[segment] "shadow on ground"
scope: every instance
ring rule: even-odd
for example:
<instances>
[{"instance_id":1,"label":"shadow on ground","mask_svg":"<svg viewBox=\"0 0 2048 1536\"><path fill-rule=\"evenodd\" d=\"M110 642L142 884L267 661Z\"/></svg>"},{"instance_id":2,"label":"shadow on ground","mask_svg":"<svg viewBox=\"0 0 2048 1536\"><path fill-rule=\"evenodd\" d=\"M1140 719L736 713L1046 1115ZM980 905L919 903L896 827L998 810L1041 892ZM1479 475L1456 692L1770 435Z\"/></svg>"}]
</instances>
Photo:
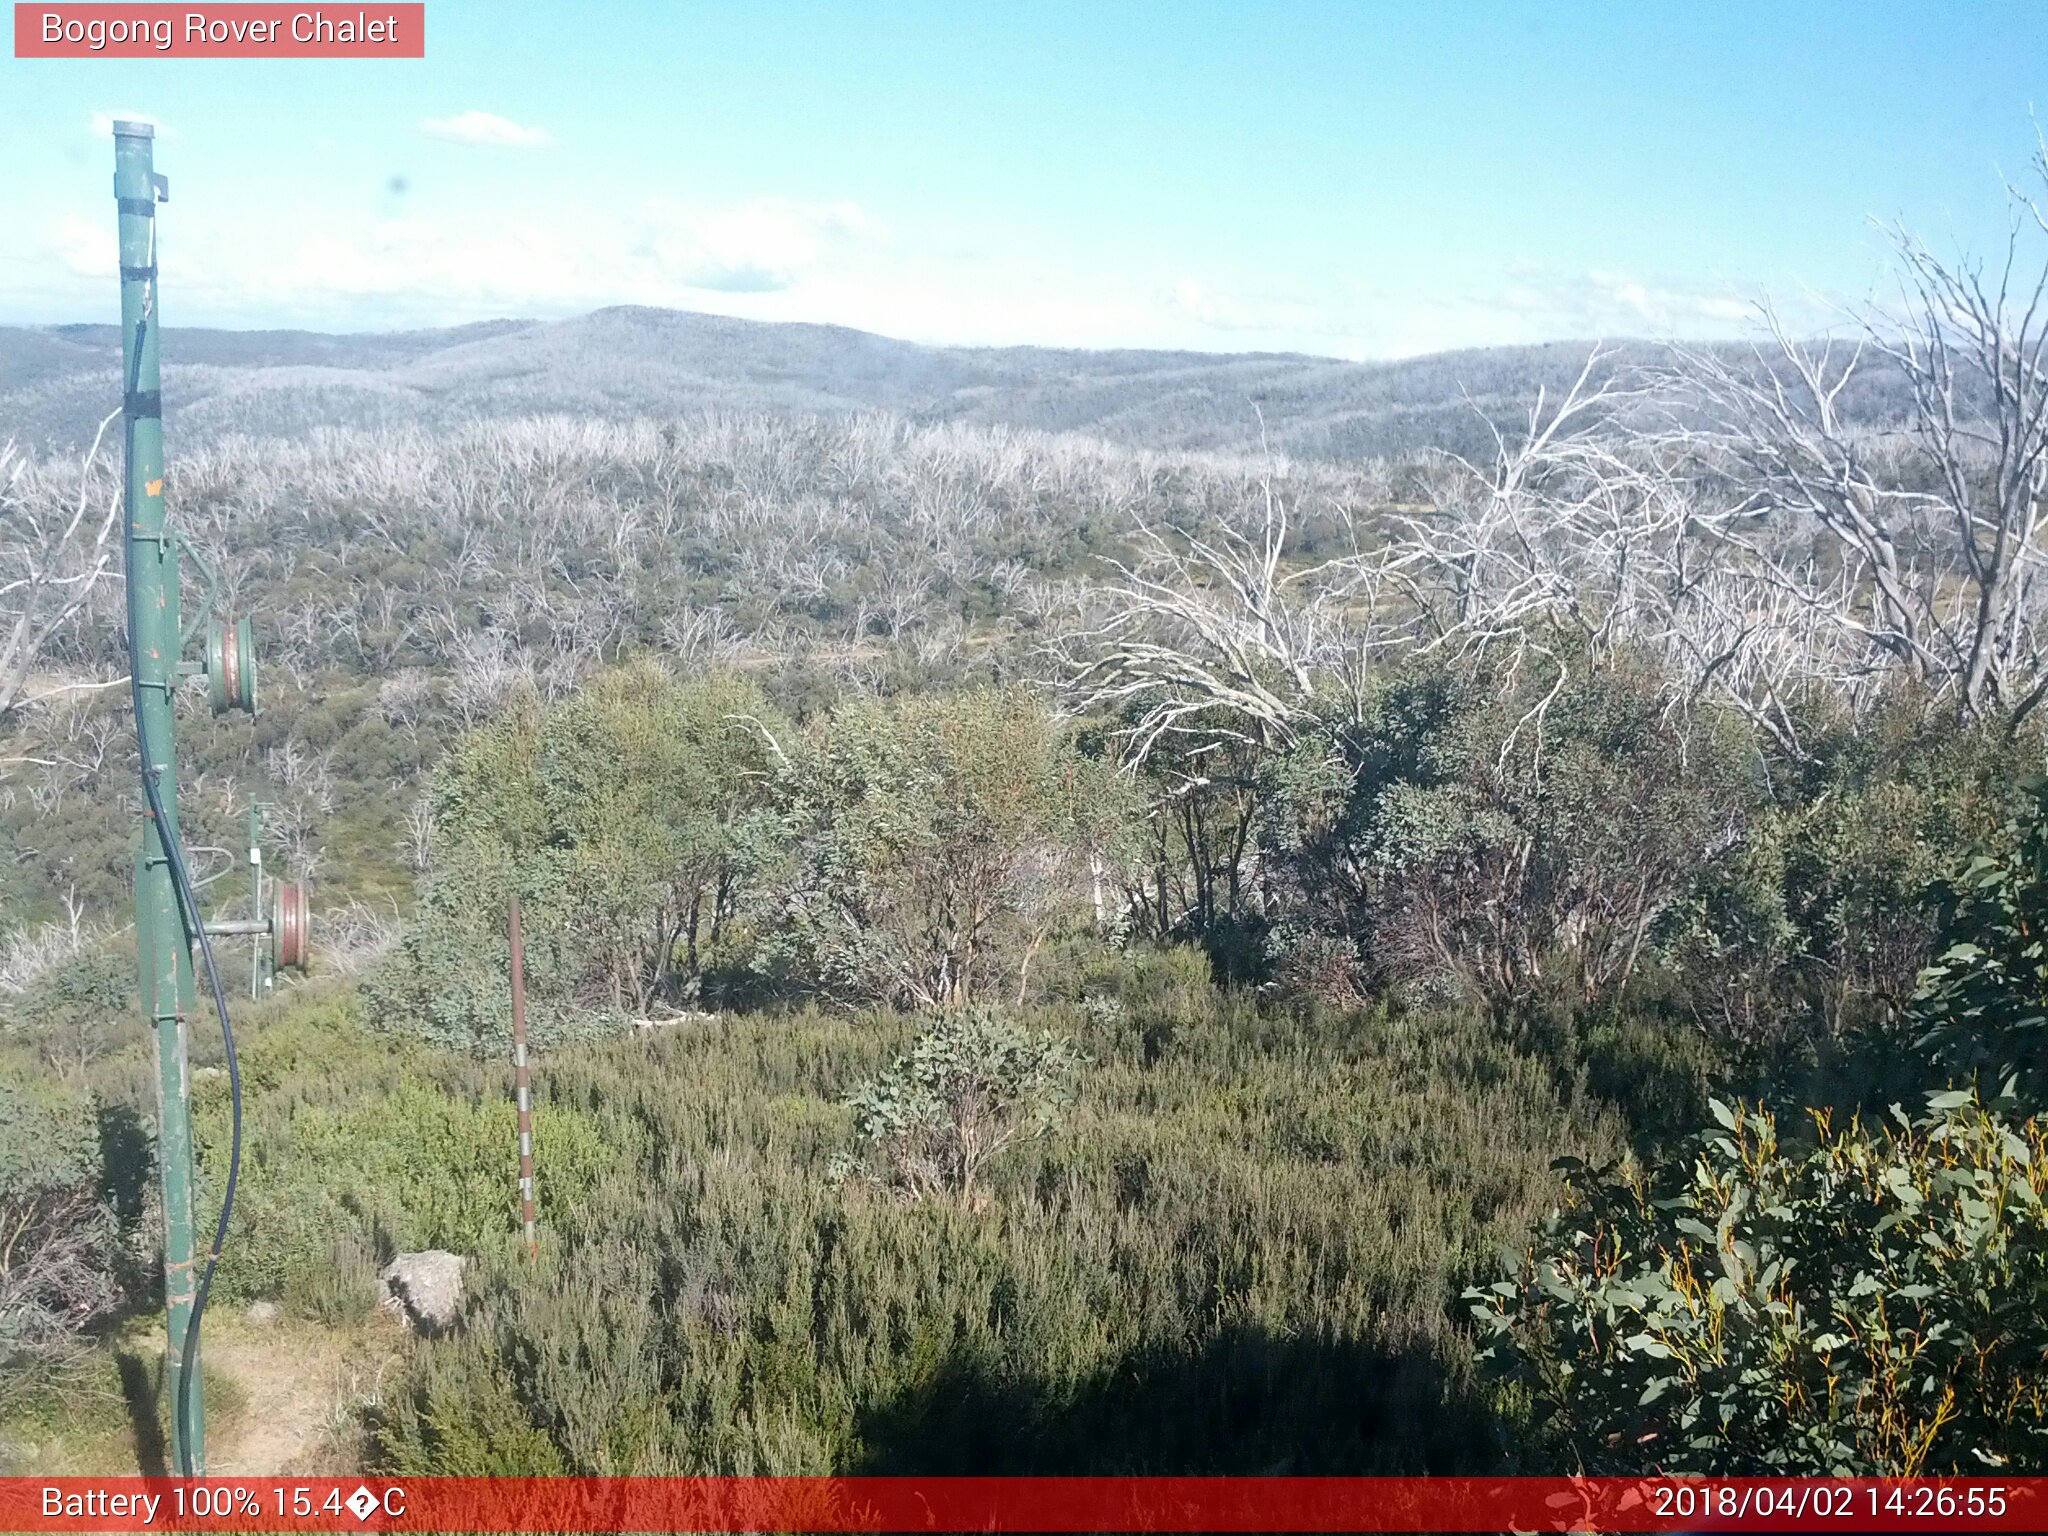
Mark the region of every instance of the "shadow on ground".
<instances>
[{"instance_id":1,"label":"shadow on ground","mask_svg":"<svg viewBox=\"0 0 2048 1536\"><path fill-rule=\"evenodd\" d=\"M123 1349L115 1358L125 1404L132 1428L139 1472L144 1476L157 1477L168 1475L169 1468L164 1426L160 1411L161 1365L147 1362L137 1354Z\"/></svg>"},{"instance_id":2,"label":"shadow on ground","mask_svg":"<svg viewBox=\"0 0 2048 1536\"><path fill-rule=\"evenodd\" d=\"M848 1471L872 1475L1366 1475L1481 1472L1500 1467L1497 1427L1468 1368L1444 1361L1425 1341L1403 1348L1276 1337L1260 1329L1227 1329L1201 1349L1150 1348L1072 1386L1036 1380L996 1361L948 1359L914 1391L861 1417L864 1457Z\"/></svg>"}]
</instances>

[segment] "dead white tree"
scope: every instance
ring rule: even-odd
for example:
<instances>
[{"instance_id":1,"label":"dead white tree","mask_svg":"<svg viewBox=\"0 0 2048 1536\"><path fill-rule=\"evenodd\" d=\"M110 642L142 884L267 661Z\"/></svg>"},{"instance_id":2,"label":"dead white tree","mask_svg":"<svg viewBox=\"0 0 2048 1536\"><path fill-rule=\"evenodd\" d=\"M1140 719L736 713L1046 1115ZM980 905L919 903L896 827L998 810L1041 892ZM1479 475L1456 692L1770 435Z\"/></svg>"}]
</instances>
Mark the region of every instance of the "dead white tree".
<instances>
[{"instance_id":1,"label":"dead white tree","mask_svg":"<svg viewBox=\"0 0 2048 1536\"><path fill-rule=\"evenodd\" d=\"M1631 656L1663 665L1678 708L1707 695L1736 708L1789 751L1800 751L1793 701L1811 684L1852 687L1856 667L1827 618L1846 602L1845 578L1798 551L1768 547L1755 536L1755 505L1701 478L1694 442L1654 408L1655 380L1612 373L1597 349L1571 385L1553 401L1540 391L1520 434L1494 433L1495 455L1487 464L1446 456L1425 480L1426 508L1391 517L1378 576L1392 594L1379 607L1411 654L1485 664L1495 685L1510 690L1532 680L1541 689L1521 720L1536 727L1575 669L1600 672Z\"/></svg>"},{"instance_id":2,"label":"dead white tree","mask_svg":"<svg viewBox=\"0 0 2048 1536\"><path fill-rule=\"evenodd\" d=\"M1730 485L1750 515L1735 536L1757 587L1808 613L1809 628L1833 632L1823 650L1851 685L1898 675L1911 677L1973 719L2002 718L2017 726L2048 694L2041 531L2048 480L2048 248L2048 222L2038 198L2014 187L2006 248L1997 260L1943 259L1903 229L1890 230L1899 258L1899 303L1860 312L1854 341L1801 341L1766 307L1763 340L1745 360L1689 350L1668 380L1675 418L1666 438L1692 449L1700 468ZM1903 420L1880 429L1863 425L1850 407L1860 389L1887 385L1904 395ZM1819 532L1828 557L1814 559L1812 533ZM2035 175L2048 186L2048 160L2036 158Z\"/></svg>"},{"instance_id":3,"label":"dead white tree","mask_svg":"<svg viewBox=\"0 0 2048 1536\"><path fill-rule=\"evenodd\" d=\"M1289 567L1290 511L1286 498L1266 478L1237 513L1206 532L1140 520L1135 528L1136 557L1114 563L1115 579L1083 598L1090 610L1054 648L1069 698L1079 710L1125 714L1125 762L1135 768L1166 738L1178 738L1197 753L1226 739L1275 748L1290 745L1318 694L1361 675L1360 640L1371 634L1372 564L1353 549L1331 559Z\"/></svg>"},{"instance_id":4,"label":"dead white tree","mask_svg":"<svg viewBox=\"0 0 2048 1536\"><path fill-rule=\"evenodd\" d=\"M103 420L79 471L76 496L67 496L51 468L34 463L11 444L0 445L0 719L19 706L29 675L54 638L84 609L108 571L119 546L112 540L120 509L119 487L94 471L98 448L117 411ZM89 515L104 497L105 509L95 519Z\"/></svg>"},{"instance_id":5,"label":"dead white tree","mask_svg":"<svg viewBox=\"0 0 2048 1536\"><path fill-rule=\"evenodd\" d=\"M1748 353L1678 348L1676 366L1635 380L1616 379L1597 353L1557 400L1538 399L1522 432L1497 434L1490 463L1446 458L1423 478L1428 504L1383 519L1373 551L1340 561L1344 644L1316 651L1356 658L1391 649L1479 662L1505 687L1536 682L1535 720L1573 668L1601 669L1625 651L1659 657L1673 676L1675 705L1709 694L1737 708L1796 755L1800 699L1820 692L1861 708L1893 677L1910 676L1972 718L2022 722L2048 698L2048 595L2041 538L2048 473L2048 225L2040 199L2014 189L2007 246L1995 261L1946 260L1898 229L1900 303L1862 312L1853 341L1801 340L1766 306L1761 339ZM1146 527L1147 557L1107 591L1107 615L1082 632L1093 648L1082 701L1104 706L1145 698L1135 746L1222 709L1261 741L1288 738L1299 703L1327 684L1295 666L1304 651L1276 620L1318 611L1289 601L1290 582L1330 579L1328 570L1286 572L1273 545L1252 538L1168 541ZM1900 420L1878 424L1888 392ZM2048 187L2048 156L2034 170Z\"/></svg>"},{"instance_id":6,"label":"dead white tree","mask_svg":"<svg viewBox=\"0 0 2048 1536\"><path fill-rule=\"evenodd\" d=\"M1398 655L1480 669L1496 688L1531 701L1501 747L1504 761L1527 727L1537 730L1575 671L1600 672L1631 656L1662 662L1674 684L1674 708L1709 694L1741 710L1790 751L1799 751L1793 701L1812 682L1848 686L1856 664L1825 617L1845 602L1845 577L1758 542L1754 504L1702 484L1692 440L1643 423L1652 381L1620 374L1597 348L1561 393L1539 392L1519 430L1495 429L1489 459L1437 456L1417 478L1423 501L1388 507L1334 560L1289 562L1289 510L1267 481L1241 517L1204 536L1139 524L1140 558L1074 605L1090 617L1068 625L1066 679L1077 707L1130 715L1129 758L1139 761L1169 735L1286 746L1309 708L1357 713L1370 663Z\"/></svg>"},{"instance_id":7,"label":"dead white tree","mask_svg":"<svg viewBox=\"0 0 2048 1536\"><path fill-rule=\"evenodd\" d=\"M1693 508L1654 461L1630 456L1616 435L1603 429L1637 394L1606 367L1609 355L1596 347L1561 396L1539 389L1523 430L1512 436L1493 425L1494 457L1483 464L1448 454L1426 482L1427 507L1391 516L1374 578L1396 600L1378 605L1400 644L1413 655L1487 664L1499 687L1516 689L1534 667L1544 688L1524 720L1538 720L1577 666L1599 669L1667 621Z\"/></svg>"}]
</instances>

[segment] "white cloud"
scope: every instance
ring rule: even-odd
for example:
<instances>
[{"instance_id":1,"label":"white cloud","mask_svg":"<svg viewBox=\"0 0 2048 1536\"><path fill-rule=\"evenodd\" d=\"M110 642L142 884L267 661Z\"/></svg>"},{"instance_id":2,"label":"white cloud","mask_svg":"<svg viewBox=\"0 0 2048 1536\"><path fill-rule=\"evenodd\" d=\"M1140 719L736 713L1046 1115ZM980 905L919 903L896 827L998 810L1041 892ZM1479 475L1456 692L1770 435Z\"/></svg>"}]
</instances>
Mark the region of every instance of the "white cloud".
<instances>
[{"instance_id":1,"label":"white cloud","mask_svg":"<svg viewBox=\"0 0 2048 1536\"><path fill-rule=\"evenodd\" d=\"M1602 302L1618 314L1661 330L1752 321L1755 311L1750 300L1732 292L1676 287L1648 282L1628 274L1596 269L1585 274L1584 282L1596 309Z\"/></svg>"},{"instance_id":2,"label":"white cloud","mask_svg":"<svg viewBox=\"0 0 2048 1536\"><path fill-rule=\"evenodd\" d=\"M1167 295L1167 305L1201 324L1220 329L1244 329L1254 322L1245 308L1237 301L1218 297L1209 285L1196 278L1183 277L1173 284Z\"/></svg>"},{"instance_id":3,"label":"white cloud","mask_svg":"<svg viewBox=\"0 0 2048 1536\"><path fill-rule=\"evenodd\" d=\"M874 240L880 233L864 211L853 202L805 203L779 198L760 198L729 208L697 212L658 207L650 212L641 249L658 265L660 275L684 287L731 293L762 293L786 290L858 242Z\"/></svg>"},{"instance_id":4,"label":"white cloud","mask_svg":"<svg viewBox=\"0 0 2048 1536\"><path fill-rule=\"evenodd\" d=\"M1606 339L1737 339L1755 334L1759 284L1683 279L1600 268L1571 271L1518 262L1492 272L1474 272L1428 284L1338 281L1314 287L1231 287L1188 275L1159 290L1157 310L1181 333L1171 345L1228 349L1287 350L1358 359L1391 358L1476 347ZM1829 321L1823 302L1791 285L1784 296L1784 312L1795 328L1821 329Z\"/></svg>"},{"instance_id":5,"label":"white cloud","mask_svg":"<svg viewBox=\"0 0 2048 1536\"><path fill-rule=\"evenodd\" d=\"M497 316L558 316L617 303L636 303L771 318L807 318L863 323L845 312L851 297L898 274L893 266L872 259L884 236L854 202L765 198L709 209L652 204L629 216L560 218L510 216L486 227L452 214L416 210L366 222L333 215L240 228L203 224L182 228L163 256L165 285L185 323L243 326L285 322L344 329L409 324L426 325ZM112 220L104 231L83 218L65 215L21 242L0 227L0 257L48 262L67 278L101 277L113 270Z\"/></svg>"},{"instance_id":6,"label":"white cloud","mask_svg":"<svg viewBox=\"0 0 2048 1536\"><path fill-rule=\"evenodd\" d=\"M501 116L483 111L472 110L449 117L424 119L420 125L421 131L430 137L471 145L532 150L548 148L555 142L545 130L523 125Z\"/></svg>"},{"instance_id":7,"label":"white cloud","mask_svg":"<svg viewBox=\"0 0 2048 1536\"><path fill-rule=\"evenodd\" d=\"M81 277L112 278L118 266L118 229L115 219L89 220L80 214L66 214L59 219L50 242L51 253L67 272Z\"/></svg>"},{"instance_id":8,"label":"white cloud","mask_svg":"<svg viewBox=\"0 0 2048 1536\"><path fill-rule=\"evenodd\" d=\"M1262 350L1330 350L1329 332L1341 325L1342 296L1326 295L1319 301L1308 296L1265 290L1220 290L1196 277L1182 277L1161 295L1161 307L1167 314L1183 318L1225 339L1216 344ZM1303 338L1322 336L1321 346L1305 344Z\"/></svg>"},{"instance_id":9,"label":"white cloud","mask_svg":"<svg viewBox=\"0 0 2048 1536\"><path fill-rule=\"evenodd\" d=\"M1027 249L962 242L958 231L886 228L854 201L758 197L716 207L659 202L572 217L514 213L485 228L454 212L411 206L401 216L365 221L331 211L247 227L186 214L163 258L167 289L182 323L245 326L289 324L339 330L445 324L495 316L559 317L621 302L706 311L753 319L828 322L931 343L1297 352L1349 358L1390 358L1458 348L1570 339L1742 336L1754 327L1743 289L1684 277L1601 269L1562 270L1524 262L1432 280L1331 278L1118 265L1083 253L1062 263ZM0 264L10 264L10 309L26 318L100 313L114 261L112 223L61 214L37 225L0 226Z\"/></svg>"}]
</instances>

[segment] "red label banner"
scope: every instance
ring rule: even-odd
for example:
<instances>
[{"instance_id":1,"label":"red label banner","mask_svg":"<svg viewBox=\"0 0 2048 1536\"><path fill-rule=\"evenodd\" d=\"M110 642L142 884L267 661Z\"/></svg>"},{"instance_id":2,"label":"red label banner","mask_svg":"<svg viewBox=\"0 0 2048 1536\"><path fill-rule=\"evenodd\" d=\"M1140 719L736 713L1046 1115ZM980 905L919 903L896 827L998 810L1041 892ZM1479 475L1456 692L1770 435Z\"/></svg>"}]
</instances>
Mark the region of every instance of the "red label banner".
<instances>
[{"instance_id":1,"label":"red label banner","mask_svg":"<svg viewBox=\"0 0 2048 1536\"><path fill-rule=\"evenodd\" d=\"M294 58L423 58L425 53L425 3L382 3L331 5L240 3L182 5L109 3L19 3L14 4L14 51L17 58Z\"/></svg>"},{"instance_id":2,"label":"red label banner","mask_svg":"<svg viewBox=\"0 0 2048 1536\"><path fill-rule=\"evenodd\" d=\"M2048 1478L1895 1480L1794 1478L557 1478L0 1479L0 1531L719 1532L1387 1532L2026 1531L2048 1531Z\"/></svg>"}]
</instances>

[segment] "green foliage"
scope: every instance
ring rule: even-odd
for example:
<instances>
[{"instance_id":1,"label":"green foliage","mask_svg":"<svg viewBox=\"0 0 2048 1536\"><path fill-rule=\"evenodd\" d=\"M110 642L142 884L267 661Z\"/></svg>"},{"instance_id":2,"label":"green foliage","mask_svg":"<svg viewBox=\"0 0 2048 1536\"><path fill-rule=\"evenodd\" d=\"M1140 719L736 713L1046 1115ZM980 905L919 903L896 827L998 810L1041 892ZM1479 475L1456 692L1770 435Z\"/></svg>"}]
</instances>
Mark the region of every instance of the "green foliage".
<instances>
[{"instance_id":1,"label":"green foliage","mask_svg":"<svg viewBox=\"0 0 2048 1536\"><path fill-rule=\"evenodd\" d=\"M81 1188L97 1190L103 1171L91 1100L76 1089L47 1079L18 1078L10 1071L0 1082L0 1169L7 1171L4 1188L9 1198L27 1200Z\"/></svg>"},{"instance_id":2,"label":"green foliage","mask_svg":"<svg viewBox=\"0 0 2048 1536\"><path fill-rule=\"evenodd\" d=\"M368 986L373 1014L442 1044L486 1054L503 1047L509 1009L505 905L516 888L524 907L531 1024L536 1045L552 1046L621 1018L711 994L729 1001L747 986L938 1007L1028 990L1031 963L1048 942L1095 919L1121 864L1131 811L1123 785L1020 692L850 705L800 735L773 716L749 685L720 678L683 685L643 666L607 675L570 702L545 711L533 700L467 736L436 782L436 863L398 953Z\"/></svg>"},{"instance_id":3,"label":"green foliage","mask_svg":"<svg viewBox=\"0 0 2048 1536\"><path fill-rule=\"evenodd\" d=\"M1657 1159L1683 1155L1682 1143L1705 1117L1710 1096L1727 1082L1728 1062L1723 1043L1688 1020L1637 994L1588 1004L1571 984L1547 983L1528 990L1495 1015L1508 1039L1549 1067L1561 1098L1588 1097L1615 1107L1629 1123L1631 1144L1642 1156Z\"/></svg>"},{"instance_id":4,"label":"green foliage","mask_svg":"<svg viewBox=\"0 0 2048 1536\"><path fill-rule=\"evenodd\" d=\"M1050 1133L1073 1100L1076 1076L1085 1064L1069 1040L1051 1032L1027 1032L1003 1012L983 1004L945 1013L909 1050L847 1099L866 1158L880 1161L882 1181L914 1198L944 1194L972 1206L978 1179L985 1166L1013 1143Z\"/></svg>"},{"instance_id":5,"label":"green foliage","mask_svg":"<svg viewBox=\"0 0 2048 1536\"><path fill-rule=\"evenodd\" d=\"M1572 1165L1573 1204L1548 1222L1513 1277L1467 1294L1487 1341L1486 1358L1521 1383L1577 1464L1594 1471L1922 1475L2038 1465L2048 1446L2048 1389L2039 1366L2048 1345L2048 1139L2034 1122L2015 1124L1978 1109L1966 1093L1939 1098L1928 1118L1875 1131L1818 1117L1813 1146L1781 1147L1772 1115L1713 1104L1717 1127L1699 1139L1692 1162L1659 1177Z\"/></svg>"},{"instance_id":6,"label":"green foliage","mask_svg":"<svg viewBox=\"0 0 2048 1536\"><path fill-rule=\"evenodd\" d=\"M1981 1083L1985 1095L2032 1112L2048 1105L2048 783L2036 778L2027 784L2030 812L2007 827L2007 851L1974 857L1950 888L1939 955L1923 972L1912 1005L1913 1016L1927 1028L1920 1044L1953 1080Z\"/></svg>"},{"instance_id":7,"label":"green foliage","mask_svg":"<svg viewBox=\"0 0 2048 1536\"><path fill-rule=\"evenodd\" d=\"M1192 945L1156 945L1135 943L1121 949L1083 940L1054 953L1045 971L1046 999L1070 1004L1113 1003L1116 1011L1151 1014L1166 1018L1204 1015L1214 1005L1212 963L1204 951Z\"/></svg>"},{"instance_id":8,"label":"green foliage","mask_svg":"<svg viewBox=\"0 0 2048 1536\"><path fill-rule=\"evenodd\" d=\"M548 1229L539 1266L487 1252L462 1333L419 1349L374 1426L377 1465L414 1472L545 1471L622 1473L1454 1471L1496 1465L1492 1423L1443 1300L1554 1197L1553 1157L1612 1151L1613 1127L1589 1107L1558 1108L1546 1073L1470 1015L1271 1014L1200 982L1206 962L1184 951L1093 965L1080 990L1116 1009L1048 1008L1019 1015L1020 1028L1075 1034L1093 1064L1059 1135L1017 1143L983 1174L991 1207L850 1197L824 1175L855 1129L845 1097L908 1052L929 1022L900 1015L737 1016L558 1053L547 1062L553 1102L594 1115L609 1143L639 1150Z\"/></svg>"},{"instance_id":9,"label":"green foliage","mask_svg":"<svg viewBox=\"0 0 2048 1536\"><path fill-rule=\"evenodd\" d=\"M530 1029L539 1047L590 1032L593 1020L617 1019L693 999L732 964L740 863L761 819L757 806L768 757L766 707L750 684L720 677L680 684L655 668L640 666L603 675L566 704L545 711L534 699L465 736L434 782L435 863L398 953L370 984L375 1012L438 1043L489 1055L509 1048L507 905L516 890L524 908Z\"/></svg>"},{"instance_id":10,"label":"green foliage","mask_svg":"<svg viewBox=\"0 0 2048 1536\"><path fill-rule=\"evenodd\" d=\"M324 1253L316 1250L294 1253L283 1266L278 1300L290 1314L334 1326L346 1326L367 1316L386 1294L380 1279L376 1253L361 1231L346 1228L329 1233Z\"/></svg>"},{"instance_id":11,"label":"green foliage","mask_svg":"<svg viewBox=\"0 0 2048 1536\"><path fill-rule=\"evenodd\" d=\"M1591 999L1615 996L1654 954L1663 919L1732 848L1762 801L1763 787L1747 732L1708 711L1674 715L1658 679L1647 671L1573 672L1500 696L1480 679L1439 671L1394 678L1367 700L1355 723L1334 724L1270 767L1265 836L1284 910L1273 940L1277 958L1310 951L1315 975L1339 973L1329 936L1354 945L1362 967L1398 978L1452 977L1478 996L1502 1001L1551 976Z\"/></svg>"},{"instance_id":12,"label":"green foliage","mask_svg":"<svg viewBox=\"0 0 2048 1536\"><path fill-rule=\"evenodd\" d=\"M1881 1105L1897 1091L1895 1024L1929 955L1958 843L1992 837L2040 748L2038 733L1954 724L1922 697L1900 693L1858 720L1814 702L1799 725L1811 755L1794 760L1738 717L1698 702L1673 708L1670 678L1628 662L1596 673L1575 664L1553 697L1548 676L1507 685L1475 668L1396 670L1278 754L1229 743L1195 760L1175 745L1152 760L1148 863L1131 911L1140 932L1202 942L1226 976L1264 981L1283 997L1343 1006L1377 994L1422 1003L1463 991L1514 1015L1538 1008L1590 1011L1552 1034L1589 1044L1601 1032L1633 1059L1608 1078L1639 1080L1645 1106L1672 1099L1638 1068L1673 1054L1693 1099L1701 1065L1781 1087L1794 1079L1828 1103ZM1573 1045L1559 1056L1560 1071L1605 1070ZM1685 1031L1703 1037L1703 1052L1677 1041Z\"/></svg>"},{"instance_id":13,"label":"green foliage","mask_svg":"<svg viewBox=\"0 0 2048 1536\"><path fill-rule=\"evenodd\" d=\"M303 1315L329 1320L354 1314L375 1301L374 1266L394 1251L443 1246L469 1255L485 1251L519 1229L516 1116L508 1070L464 1069L365 1033L347 1008L303 1007L250 1038L243 1050L246 1152L228 1241L215 1286L223 1300L279 1298ZM616 1157L587 1116L541 1100L533 1113L543 1219L555 1220L582 1198ZM224 1079L195 1083L195 1123L209 1231L228 1148L229 1108Z\"/></svg>"},{"instance_id":14,"label":"green foliage","mask_svg":"<svg viewBox=\"0 0 2048 1536\"><path fill-rule=\"evenodd\" d=\"M537 774L548 841L557 853L564 905L575 926L568 941L594 958L613 1007L630 1006L643 1015L656 998L695 995L734 918L734 858L747 836L770 753L765 704L754 687L728 677L679 685L658 670L642 666L606 676L550 717L540 738Z\"/></svg>"},{"instance_id":15,"label":"green foliage","mask_svg":"<svg viewBox=\"0 0 2048 1536\"><path fill-rule=\"evenodd\" d=\"M70 1073L105 1055L132 1025L136 1001L136 972L132 941L125 944L89 944L56 962L17 995L0 1001L0 1037L31 1043L49 1064Z\"/></svg>"},{"instance_id":16,"label":"green foliage","mask_svg":"<svg viewBox=\"0 0 2048 1536\"><path fill-rule=\"evenodd\" d=\"M402 1476L560 1476L567 1470L564 1459L543 1428L534 1424L506 1378L466 1361L437 1370L392 1403L377 1427L383 1469Z\"/></svg>"},{"instance_id":17,"label":"green foliage","mask_svg":"<svg viewBox=\"0 0 2048 1536\"><path fill-rule=\"evenodd\" d=\"M1199 941L1212 957L1218 975L1237 981L1259 981L1267 968L1265 891L1257 877L1258 825L1263 798L1277 767L1257 744L1242 738L1222 711L1207 710L1189 716L1187 736L1169 733L1154 743L1140 780L1152 793L1151 813L1141 824L1141 865L1151 885L1134 916L1153 936L1179 942Z\"/></svg>"},{"instance_id":18,"label":"green foliage","mask_svg":"<svg viewBox=\"0 0 2048 1536\"><path fill-rule=\"evenodd\" d=\"M2048 1132L2023 1115L2038 1107L2044 966L2037 923L2048 853L2048 789L2032 785L2033 813L2006 829L2003 851L1974 859L1952 891L1941 958L1924 973L1911 1008L1933 1058L1909 1056L1905 1070L1967 1081L1986 1075L2010 1115L1983 1110L1971 1085L1936 1093L1919 1121L1894 1108L1880 1129L1813 1110L1813 1141L1781 1147L1776 1116L1709 1102L1715 1122L1684 1158L1650 1171L1573 1168L1574 1201L1546 1225L1512 1277L1467 1295L1490 1340L1487 1357L1521 1383L1567 1450L1591 1468L1915 1474L2037 1464L2048 1447L2048 1391L2039 1364L2048 1351Z\"/></svg>"},{"instance_id":19,"label":"green foliage","mask_svg":"<svg viewBox=\"0 0 2048 1536\"><path fill-rule=\"evenodd\" d=\"M1689 1013L1779 1072L1786 1047L1811 1039L1833 1048L1901 1016L1944 919L1944 892L1965 849L1988 844L2021 805L2017 789L2040 760L2040 741L1984 725L1956 725L1915 698L1897 698L1862 723L1812 731L1812 761L1777 765L1772 808L1752 819L1742 844L1693 895L1688 919L1669 943L1670 968L1680 973Z\"/></svg>"},{"instance_id":20,"label":"green foliage","mask_svg":"<svg viewBox=\"0 0 2048 1536\"><path fill-rule=\"evenodd\" d=\"M1094 904L1122 865L1132 812L1127 795L1109 765L1087 758L1027 693L985 691L958 697L850 704L812 731L777 768L775 808L780 838L773 862L761 873L765 927L760 964L793 987L848 1001L938 1007L1028 992L1030 966L1049 938L1096 917Z\"/></svg>"}]
</instances>

